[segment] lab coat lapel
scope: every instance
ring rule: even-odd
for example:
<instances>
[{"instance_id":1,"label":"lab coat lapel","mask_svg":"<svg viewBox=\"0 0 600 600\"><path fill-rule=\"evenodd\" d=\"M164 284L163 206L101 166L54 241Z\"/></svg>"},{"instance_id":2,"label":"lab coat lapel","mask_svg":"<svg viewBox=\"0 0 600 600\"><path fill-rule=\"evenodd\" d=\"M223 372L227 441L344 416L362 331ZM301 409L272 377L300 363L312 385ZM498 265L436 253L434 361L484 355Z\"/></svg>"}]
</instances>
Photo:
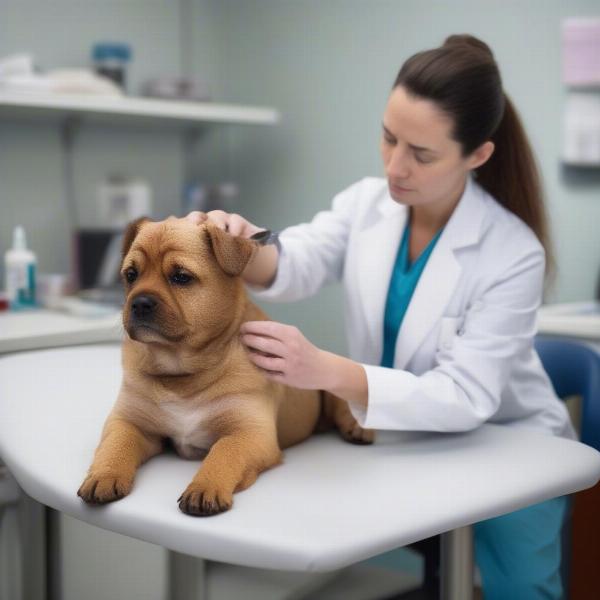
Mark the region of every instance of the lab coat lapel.
<instances>
[{"instance_id":1,"label":"lab coat lapel","mask_svg":"<svg viewBox=\"0 0 600 600\"><path fill-rule=\"evenodd\" d=\"M378 206L378 212L371 223L364 228L359 235L357 252L359 292L371 343L365 343L365 360L376 365L380 359L383 349L383 323L386 299L391 275L408 211L406 207L398 204L386 193Z\"/></svg>"},{"instance_id":2,"label":"lab coat lapel","mask_svg":"<svg viewBox=\"0 0 600 600\"><path fill-rule=\"evenodd\" d=\"M480 191L469 176L463 195L435 246L422 273L400 328L395 349L395 367L401 369L405 367L432 328L442 316L453 295L461 274L462 267L455 253L456 249L477 243L480 239L483 214L483 202Z\"/></svg>"}]
</instances>

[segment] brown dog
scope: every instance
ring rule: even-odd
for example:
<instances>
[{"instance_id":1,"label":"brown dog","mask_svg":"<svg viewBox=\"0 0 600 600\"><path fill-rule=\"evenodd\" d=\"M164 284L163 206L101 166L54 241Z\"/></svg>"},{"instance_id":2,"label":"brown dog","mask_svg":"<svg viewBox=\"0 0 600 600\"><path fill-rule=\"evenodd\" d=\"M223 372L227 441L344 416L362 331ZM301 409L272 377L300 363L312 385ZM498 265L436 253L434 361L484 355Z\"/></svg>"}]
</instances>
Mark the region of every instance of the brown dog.
<instances>
[{"instance_id":1,"label":"brown dog","mask_svg":"<svg viewBox=\"0 0 600 600\"><path fill-rule=\"evenodd\" d=\"M208 222L199 226L183 219L170 218L160 223L143 220L132 223L124 234L122 273L127 293L122 319L126 333L122 349L123 379L119 396L106 422L94 460L77 494L86 502L98 504L117 500L130 493L137 467L163 449L163 442L169 438L179 454L188 459L204 458L200 469L179 499L180 510L191 515L212 515L231 508L233 493L251 486L260 472L282 462L282 450L335 423L346 440L356 443L372 443L374 432L360 428L343 400L315 391L294 389L269 380L249 359L248 352L239 339L240 323L250 320L265 320L269 317L248 300L240 274L259 247L256 242L230 235Z\"/></svg>"}]
</instances>

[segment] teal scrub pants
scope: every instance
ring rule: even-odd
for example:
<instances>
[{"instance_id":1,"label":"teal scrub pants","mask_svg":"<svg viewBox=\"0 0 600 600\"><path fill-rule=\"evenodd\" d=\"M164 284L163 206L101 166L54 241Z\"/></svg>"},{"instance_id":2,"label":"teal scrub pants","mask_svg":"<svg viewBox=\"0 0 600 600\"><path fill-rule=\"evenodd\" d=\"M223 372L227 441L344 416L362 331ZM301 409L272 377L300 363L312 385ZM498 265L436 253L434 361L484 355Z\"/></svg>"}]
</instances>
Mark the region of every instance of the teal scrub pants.
<instances>
[{"instance_id":1,"label":"teal scrub pants","mask_svg":"<svg viewBox=\"0 0 600 600\"><path fill-rule=\"evenodd\" d=\"M475 560L481 573L484 600L561 600L565 597L561 574L561 545L563 524L570 508L570 499L566 495L498 517L477 523L473 527L474 532Z\"/></svg>"}]
</instances>

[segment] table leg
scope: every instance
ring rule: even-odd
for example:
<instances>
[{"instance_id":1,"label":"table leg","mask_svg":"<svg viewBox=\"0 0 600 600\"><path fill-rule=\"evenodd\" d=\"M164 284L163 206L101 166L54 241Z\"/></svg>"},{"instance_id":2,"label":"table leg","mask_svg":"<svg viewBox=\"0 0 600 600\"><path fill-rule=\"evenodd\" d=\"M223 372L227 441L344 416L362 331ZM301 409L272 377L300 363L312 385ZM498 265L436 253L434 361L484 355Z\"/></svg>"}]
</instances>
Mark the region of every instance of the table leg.
<instances>
[{"instance_id":1,"label":"table leg","mask_svg":"<svg viewBox=\"0 0 600 600\"><path fill-rule=\"evenodd\" d=\"M49 507L45 507L45 513L46 554L46 588L47 600L59 600L63 597L62 590L62 557L61 548L62 544L61 535L61 513Z\"/></svg>"},{"instance_id":2,"label":"table leg","mask_svg":"<svg viewBox=\"0 0 600 600\"><path fill-rule=\"evenodd\" d=\"M441 581L440 594L441 600L473 600L473 592L474 554L472 528L467 526L441 534Z\"/></svg>"},{"instance_id":3,"label":"table leg","mask_svg":"<svg viewBox=\"0 0 600 600\"><path fill-rule=\"evenodd\" d=\"M169 600L207 600L205 560L173 551L168 551L168 572Z\"/></svg>"}]
</instances>

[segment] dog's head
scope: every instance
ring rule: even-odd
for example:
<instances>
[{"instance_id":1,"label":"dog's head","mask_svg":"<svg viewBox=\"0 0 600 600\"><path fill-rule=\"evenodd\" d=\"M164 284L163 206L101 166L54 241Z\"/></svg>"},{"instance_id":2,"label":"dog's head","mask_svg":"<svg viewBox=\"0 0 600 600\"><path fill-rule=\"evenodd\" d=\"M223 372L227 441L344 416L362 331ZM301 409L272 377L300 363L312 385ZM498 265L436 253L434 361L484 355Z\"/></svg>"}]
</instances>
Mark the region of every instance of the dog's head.
<instances>
[{"instance_id":1,"label":"dog's head","mask_svg":"<svg viewBox=\"0 0 600 600\"><path fill-rule=\"evenodd\" d=\"M184 344L197 347L218 336L230 326L242 299L243 287L239 276L258 248L258 243L232 236L207 221L199 226L187 220L171 217L165 221L157 222L141 219L130 224L124 234L121 274L126 292L126 300L123 311L123 324L131 339L139 342L163 344Z\"/></svg>"}]
</instances>

